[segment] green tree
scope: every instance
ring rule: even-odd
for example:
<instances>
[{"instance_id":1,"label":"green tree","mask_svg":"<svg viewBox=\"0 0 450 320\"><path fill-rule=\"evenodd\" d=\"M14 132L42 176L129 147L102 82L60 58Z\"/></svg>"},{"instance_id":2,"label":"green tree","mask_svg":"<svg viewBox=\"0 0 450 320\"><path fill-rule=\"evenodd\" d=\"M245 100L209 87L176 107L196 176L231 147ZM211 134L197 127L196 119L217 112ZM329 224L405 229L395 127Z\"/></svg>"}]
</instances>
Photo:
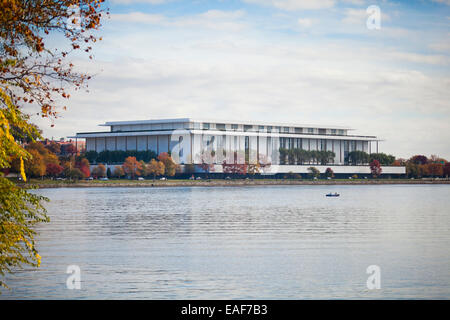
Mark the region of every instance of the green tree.
<instances>
[{"instance_id":1,"label":"green tree","mask_svg":"<svg viewBox=\"0 0 450 320\"><path fill-rule=\"evenodd\" d=\"M31 160L32 156L20 144L40 138L40 134L36 127L30 123L30 117L23 112L26 107L38 106L39 112L31 111L45 117L56 117L57 100L69 98L68 87L82 88L89 75L74 72L74 66L68 59L70 52L46 46L59 34L69 42L61 46L75 50L90 52L92 43L98 39L91 31L99 28L103 0L58 0L36 1L5 0L0 3L0 168L10 168L13 160L18 158L22 179L26 181L23 160ZM39 266L40 258L35 246L33 226L38 222L49 221L41 202L47 199L31 193L8 180L0 172L0 276L25 264ZM79 21L74 21L72 6L79 6ZM80 27L74 28L68 22L76 23ZM0 281L1 285L6 286L4 282Z\"/></svg>"},{"instance_id":2,"label":"green tree","mask_svg":"<svg viewBox=\"0 0 450 320\"><path fill-rule=\"evenodd\" d=\"M24 188L20 187L4 177L4 173L0 171L0 276L4 276L8 272L25 264L37 267L41 264L41 258L36 249L34 237L36 233L33 228L38 222L50 221L41 202L49 199L29 192ZM10 129L12 127L18 128L22 133L22 138L35 139L39 134L35 127L27 123L28 117L15 107L7 94L0 87L0 168L9 168L13 158L20 159L20 172L23 180L26 181L25 169L23 159L31 159L31 155L18 144ZM0 286L7 287L5 282L0 279Z\"/></svg>"},{"instance_id":3,"label":"green tree","mask_svg":"<svg viewBox=\"0 0 450 320\"><path fill-rule=\"evenodd\" d=\"M363 151L353 151L348 153L347 159L350 165L359 165L366 164L369 162L370 156L369 154Z\"/></svg>"},{"instance_id":4,"label":"green tree","mask_svg":"<svg viewBox=\"0 0 450 320\"><path fill-rule=\"evenodd\" d=\"M370 157L369 161L372 162L373 160L377 160L382 166L389 166L393 164L395 160L395 156L391 155L388 155L384 153L372 153L371 155L370 153Z\"/></svg>"},{"instance_id":5,"label":"green tree","mask_svg":"<svg viewBox=\"0 0 450 320\"><path fill-rule=\"evenodd\" d=\"M311 178L318 178L320 176L320 172L317 168L313 167L309 167L308 170L308 176Z\"/></svg>"}]
</instances>

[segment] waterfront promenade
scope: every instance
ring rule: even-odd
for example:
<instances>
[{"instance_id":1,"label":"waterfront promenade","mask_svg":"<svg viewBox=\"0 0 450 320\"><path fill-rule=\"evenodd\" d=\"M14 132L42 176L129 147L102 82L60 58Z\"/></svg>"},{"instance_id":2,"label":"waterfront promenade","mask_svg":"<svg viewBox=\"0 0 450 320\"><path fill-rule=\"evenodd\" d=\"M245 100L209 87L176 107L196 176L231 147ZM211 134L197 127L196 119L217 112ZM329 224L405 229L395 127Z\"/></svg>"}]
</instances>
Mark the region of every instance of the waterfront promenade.
<instances>
[{"instance_id":1,"label":"waterfront promenade","mask_svg":"<svg viewBox=\"0 0 450 320\"><path fill-rule=\"evenodd\" d=\"M344 179L318 180L304 179L300 180L292 179L232 179L228 180L224 179L180 180L182 179L163 180L144 180L144 181L120 179L121 180L114 180L102 181L98 180L86 181L65 181L43 180L32 180L27 184L32 184L42 188L64 188L71 187L75 188L94 187L166 187L199 186L203 187L212 186L242 186L287 185L399 185L403 184L407 185L418 184L450 184L450 179L441 179L437 180L429 179Z\"/></svg>"}]
</instances>

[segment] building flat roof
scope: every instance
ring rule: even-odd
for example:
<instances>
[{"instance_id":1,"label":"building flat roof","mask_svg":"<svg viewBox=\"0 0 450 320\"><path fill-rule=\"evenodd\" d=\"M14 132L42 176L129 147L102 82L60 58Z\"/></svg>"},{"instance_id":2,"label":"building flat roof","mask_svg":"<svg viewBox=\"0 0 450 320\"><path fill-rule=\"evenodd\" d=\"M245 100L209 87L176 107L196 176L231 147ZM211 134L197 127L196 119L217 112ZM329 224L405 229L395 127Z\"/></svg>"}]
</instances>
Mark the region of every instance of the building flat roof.
<instances>
[{"instance_id":1,"label":"building flat roof","mask_svg":"<svg viewBox=\"0 0 450 320\"><path fill-rule=\"evenodd\" d=\"M173 119L162 119L142 120L120 121L105 122L104 124L100 124L100 126L128 125L148 124L171 123L195 122L198 123L208 123L231 124L254 125L275 126L294 127L309 128L334 129L355 130L347 126L329 125L306 124L292 123L284 123L261 121L251 121L241 120L237 121L229 120L205 119L191 118L175 118Z\"/></svg>"}]
</instances>

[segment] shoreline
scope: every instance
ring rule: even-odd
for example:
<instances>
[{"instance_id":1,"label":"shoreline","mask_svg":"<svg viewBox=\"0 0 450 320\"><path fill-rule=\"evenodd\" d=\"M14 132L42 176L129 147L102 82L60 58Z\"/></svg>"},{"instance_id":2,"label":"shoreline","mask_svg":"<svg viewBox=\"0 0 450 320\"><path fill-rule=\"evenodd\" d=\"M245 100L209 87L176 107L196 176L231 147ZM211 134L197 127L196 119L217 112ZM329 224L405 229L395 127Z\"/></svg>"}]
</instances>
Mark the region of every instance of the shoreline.
<instances>
[{"instance_id":1,"label":"shoreline","mask_svg":"<svg viewBox=\"0 0 450 320\"><path fill-rule=\"evenodd\" d=\"M152 180L140 181L135 180L129 181L116 180L102 181L55 182L50 180L45 181L33 180L29 183L19 185L21 186L36 186L40 189L53 188L94 188L98 187L102 188L131 187L129 188L138 187L211 187L234 186L262 186L285 185L393 185L436 184L450 184L450 180L414 180L400 179L366 180L360 179L356 180L300 180L264 179L244 180L238 179L234 180L214 179L209 180L169 180L163 181L159 180L153 181Z\"/></svg>"}]
</instances>

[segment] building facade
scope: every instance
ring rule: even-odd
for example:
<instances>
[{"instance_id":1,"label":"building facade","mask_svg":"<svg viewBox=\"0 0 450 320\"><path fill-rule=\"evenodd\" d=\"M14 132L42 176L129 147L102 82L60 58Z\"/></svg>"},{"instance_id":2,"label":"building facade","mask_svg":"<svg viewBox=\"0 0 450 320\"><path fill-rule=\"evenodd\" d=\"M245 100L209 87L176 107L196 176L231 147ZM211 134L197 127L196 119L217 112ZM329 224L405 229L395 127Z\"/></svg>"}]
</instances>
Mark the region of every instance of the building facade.
<instances>
[{"instance_id":1,"label":"building facade","mask_svg":"<svg viewBox=\"0 0 450 320\"><path fill-rule=\"evenodd\" d=\"M311 164L307 163L300 165L286 165L280 157L280 148L288 150L293 149L300 149L310 151L331 151L335 156L327 162L326 166L314 165L322 172L329 166L337 173L370 173L368 166L348 166L346 162L348 153L354 151L362 151L369 153L378 152L378 139L374 136L361 136L348 134L353 129L346 127L334 126L304 125L288 123L269 123L265 122L201 120L186 118L174 119L107 122L99 126L110 127L107 131L99 132L77 133L74 138L78 139L85 138L86 150L95 152L124 150L143 151L151 150L158 154L162 152L170 152L174 161L181 165L209 163L213 171L221 172L222 163L233 164L262 164L268 174L288 172L306 173ZM404 167L385 167L382 173L397 174L405 174Z\"/></svg>"}]
</instances>

